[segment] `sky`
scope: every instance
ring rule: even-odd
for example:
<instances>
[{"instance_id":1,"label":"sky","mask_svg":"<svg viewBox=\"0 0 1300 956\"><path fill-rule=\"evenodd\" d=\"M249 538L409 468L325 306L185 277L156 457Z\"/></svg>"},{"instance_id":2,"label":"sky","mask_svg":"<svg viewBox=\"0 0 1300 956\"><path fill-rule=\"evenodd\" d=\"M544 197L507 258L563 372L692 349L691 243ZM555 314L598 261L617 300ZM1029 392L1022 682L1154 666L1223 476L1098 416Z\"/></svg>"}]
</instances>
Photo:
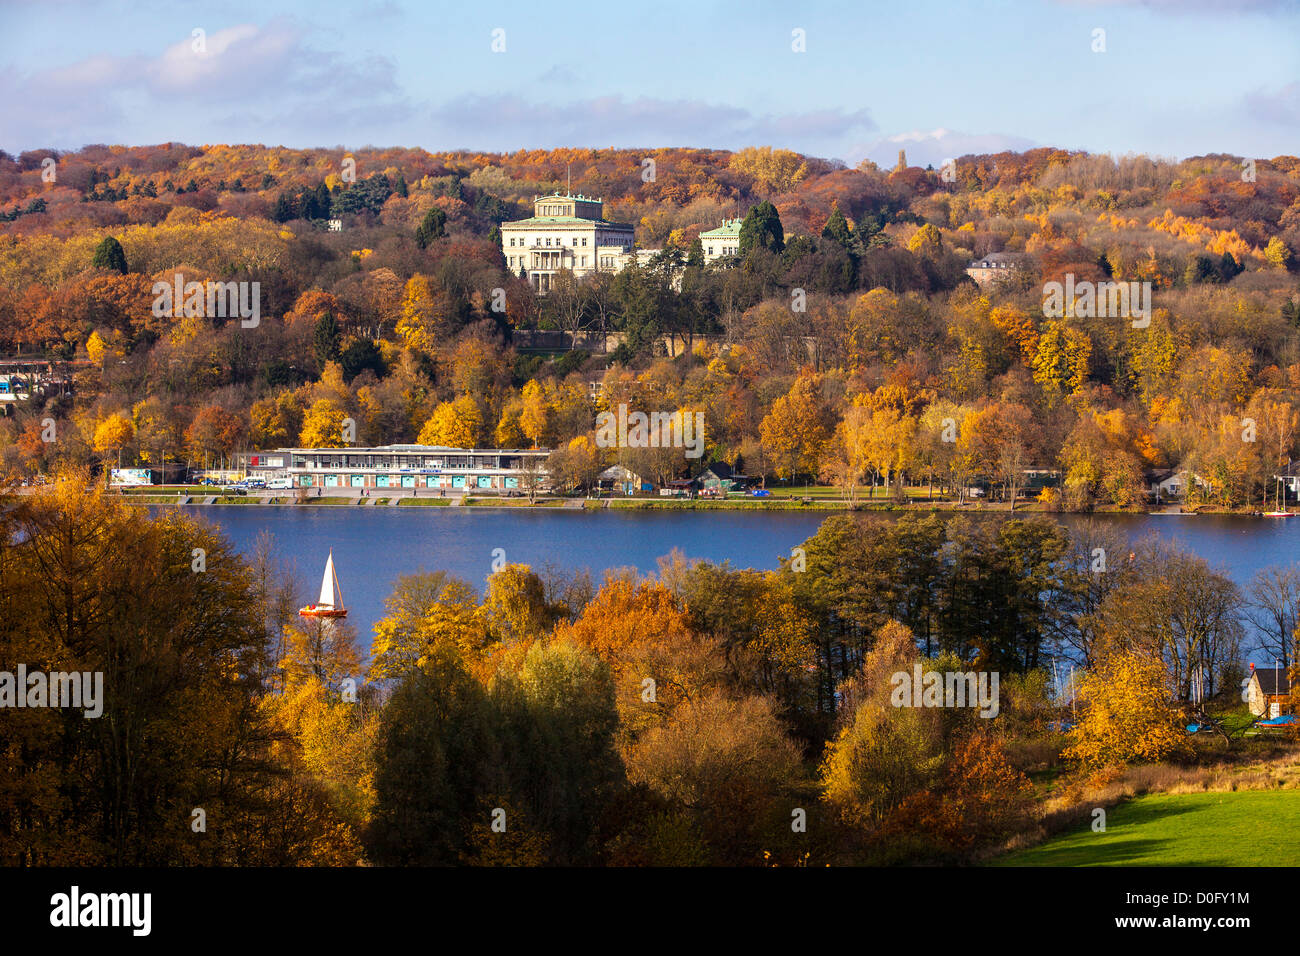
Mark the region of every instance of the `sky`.
<instances>
[{"instance_id":1,"label":"sky","mask_svg":"<svg viewBox=\"0 0 1300 956\"><path fill-rule=\"evenodd\" d=\"M288 0L213 0L200 4L139 0L0 0L0 150L75 149L87 144L248 143L293 147L390 146L498 151L561 147L740 147L770 145L854 164L865 158L893 166L902 147L912 165L936 165L964 154L1046 146L1178 158L1212 152L1264 158L1300 152L1300 0L1018 0L809 2L638 0L590 3Z\"/></svg>"}]
</instances>

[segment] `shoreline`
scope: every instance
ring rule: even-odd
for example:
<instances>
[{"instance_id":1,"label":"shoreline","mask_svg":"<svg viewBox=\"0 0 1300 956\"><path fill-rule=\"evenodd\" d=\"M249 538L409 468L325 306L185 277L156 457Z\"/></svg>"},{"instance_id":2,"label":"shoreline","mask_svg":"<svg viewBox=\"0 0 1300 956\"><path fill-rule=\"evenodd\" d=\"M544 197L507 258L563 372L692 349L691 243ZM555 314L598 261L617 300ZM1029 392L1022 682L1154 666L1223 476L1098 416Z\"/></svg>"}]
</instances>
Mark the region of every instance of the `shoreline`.
<instances>
[{"instance_id":1,"label":"shoreline","mask_svg":"<svg viewBox=\"0 0 1300 956\"><path fill-rule=\"evenodd\" d=\"M1098 515L1128 517L1158 516L1181 517L1207 516L1224 517L1266 517L1262 512L1205 507L1152 510L1140 509L1096 508L1084 510L1045 508L1035 503L1017 504L1014 513L1006 502L975 502L959 503L951 501L857 502L851 505L842 499L796 496L762 499L598 498L571 498L540 496L532 502L522 498L479 497L460 495L442 498L405 495L376 497L330 496L293 501L282 495L254 495L231 497L196 494L161 494L119 493L114 496L130 505L168 507L346 508L436 508L447 507L489 510L620 511L780 511L836 513L936 513L1022 515Z\"/></svg>"}]
</instances>

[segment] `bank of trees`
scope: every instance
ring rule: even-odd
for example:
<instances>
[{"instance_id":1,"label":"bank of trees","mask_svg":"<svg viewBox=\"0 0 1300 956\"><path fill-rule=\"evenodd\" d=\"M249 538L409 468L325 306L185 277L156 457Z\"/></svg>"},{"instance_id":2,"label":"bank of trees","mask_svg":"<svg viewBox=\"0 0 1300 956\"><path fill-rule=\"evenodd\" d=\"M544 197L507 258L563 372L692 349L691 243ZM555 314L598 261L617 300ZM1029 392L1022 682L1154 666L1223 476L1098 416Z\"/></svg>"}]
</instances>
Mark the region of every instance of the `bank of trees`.
<instances>
[{"instance_id":1,"label":"bank of trees","mask_svg":"<svg viewBox=\"0 0 1300 956\"><path fill-rule=\"evenodd\" d=\"M777 149L656 151L656 181L642 181L640 153L560 149L489 157L404 150L302 151L242 147L98 149L60 155L57 185L40 180L44 152L0 157L0 209L44 206L0 223L0 351L84 359L72 395L46 395L0 423L6 469L29 473L102 461L94 434L113 415L130 418L136 437L120 447L124 463L219 460L235 448L333 442L338 412L356 422L358 443L429 440L570 448L616 398L650 411L703 410L711 455L768 476L834 482L848 495L933 481L957 497L976 479L1014 499L1026 467L1062 471L1052 507L1133 507L1153 470L1183 470L1193 504L1258 507L1278 470L1297 455L1300 326L1293 250L1300 248L1300 164L1287 156L1259 163L1257 181L1242 184L1238 163L1214 155L1178 164L1084 156L1051 149L958 160L955 183L920 168L847 168ZM663 254L615 275L561 276L552 295L541 297L503 261L498 223L526 214L529 197L559 186L571 169L574 189L605 197L607 217L634 225L640 244ZM1041 288L1069 273L1079 281L1150 282L1153 292L1150 323L1137 328L1120 317L1044 316ZM254 328L195 309L155 310L154 282L172 283L181 280L258 283L261 322ZM981 290L963 272L969 259L998 251L1024 252L1031 267ZM706 266L698 233L743 214L741 254ZM543 357L519 348L519 333L556 329L591 350ZM543 427L522 431L519 408L541 394ZM641 462L675 478L704 461ZM586 462L563 475L567 488L590 486ZM56 420L58 441L40 440L44 418Z\"/></svg>"},{"instance_id":2,"label":"bank of trees","mask_svg":"<svg viewBox=\"0 0 1300 956\"><path fill-rule=\"evenodd\" d=\"M966 859L1034 826L1039 810L1027 773L1053 762L1083 774L1126 763L1191 757L1182 715L1235 702L1250 641L1294 640L1296 588L1285 568L1261 575L1247 595L1200 559L1156 542L1126 542L1111 530L1085 525L1071 533L1048 519L832 518L775 572L664 557L657 574L612 573L596 585L585 574L507 565L489 575L483 592L440 571L399 578L366 656L348 623L304 621L268 538L244 560L203 522L150 517L104 496L77 474L36 495L7 497L0 557L0 670L83 670L104 673L103 717L50 708L6 709L0 737L11 768L0 788L0 859L23 864L423 865L860 863ZM920 680L922 675L998 674L992 708L899 706L897 676ZM1073 695L1079 722L1067 738L1049 726ZM1070 690L1047 675L1078 668Z\"/></svg>"}]
</instances>

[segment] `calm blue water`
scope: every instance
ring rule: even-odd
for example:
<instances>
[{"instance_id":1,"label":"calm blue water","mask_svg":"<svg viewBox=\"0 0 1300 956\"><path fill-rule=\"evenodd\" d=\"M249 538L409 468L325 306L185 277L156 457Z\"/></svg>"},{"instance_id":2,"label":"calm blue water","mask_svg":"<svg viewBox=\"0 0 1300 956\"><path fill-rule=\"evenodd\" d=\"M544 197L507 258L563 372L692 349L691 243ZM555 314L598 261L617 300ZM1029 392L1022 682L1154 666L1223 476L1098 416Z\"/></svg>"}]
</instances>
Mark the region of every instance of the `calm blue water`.
<instances>
[{"instance_id":1,"label":"calm blue water","mask_svg":"<svg viewBox=\"0 0 1300 956\"><path fill-rule=\"evenodd\" d=\"M361 645L369 646L373 624L384 614L383 603L398 576L422 570L446 570L481 589L491 569L494 549L503 549L505 562L589 569L597 583L606 569L631 566L643 572L657 571L657 559L678 547L690 558L732 562L733 566L774 569L779 559L815 532L827 512L677 512L567 511L551 509L399 508L202 507L184 509L217 525L240 551L251 554L261 530L267 530L300 587L303 603L316 598L327 553L332 547L340 585ZM1174 517L1141 515L1095 518L1118 525L1135 540L1151 533L1180 542L1243 585L1262 566L1300 561L1300 518L1274 520L1243 517ZM1087 520L1065 515L1067 526Z\"/></svg>"}]
</instances>

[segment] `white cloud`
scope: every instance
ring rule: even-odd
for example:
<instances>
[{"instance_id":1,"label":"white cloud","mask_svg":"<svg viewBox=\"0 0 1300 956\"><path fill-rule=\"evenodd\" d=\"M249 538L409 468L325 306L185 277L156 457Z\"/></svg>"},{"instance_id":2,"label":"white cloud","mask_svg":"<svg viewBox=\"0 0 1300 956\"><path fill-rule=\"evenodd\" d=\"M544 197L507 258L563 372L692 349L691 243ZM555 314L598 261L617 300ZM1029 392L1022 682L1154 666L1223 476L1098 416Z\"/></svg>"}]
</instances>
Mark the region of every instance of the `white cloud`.
<instances>
[{"instance_id":1,"label":"white cloud","mask_svg":"<svg viewBox=\"0 0 1300 956\"><path fill-rule=\"evenodd\" d=\"M275 138L311 145L386 136L391 130L387 125L410 115L411 109L396 86L394 65L383 57L356 59L310 47L297 25L281 17L262 26L242 24L206 33L203 52L195 51L192 35L180 39L154 55L92 56L68 65L22 75L12 69L0 71L0 98L6 102L6 148L75 148L88 142L140 143L173 140L193 142L249 142Z\"/></svg>"}]
</instances>

